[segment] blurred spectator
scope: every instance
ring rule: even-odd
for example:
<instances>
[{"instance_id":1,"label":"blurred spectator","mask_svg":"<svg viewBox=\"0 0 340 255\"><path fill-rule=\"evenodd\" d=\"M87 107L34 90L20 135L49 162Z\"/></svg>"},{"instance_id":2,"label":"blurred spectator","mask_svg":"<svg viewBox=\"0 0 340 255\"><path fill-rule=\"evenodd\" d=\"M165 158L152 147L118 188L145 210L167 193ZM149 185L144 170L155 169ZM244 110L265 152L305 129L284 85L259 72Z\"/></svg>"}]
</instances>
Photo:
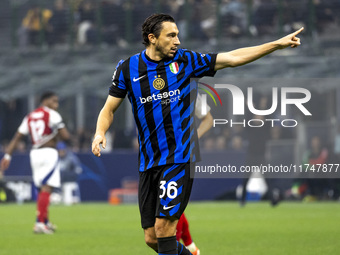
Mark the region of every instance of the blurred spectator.
<instances>
[{"instance_id":1,"label":"blurred spectator","mask_svg":"<svg viewBox=\"0 0 340 255\"><path fill-rule=\"evenodd\" d=\"M232 137L230 147L233 151L244 151L245 148L244 143L242 137L237 135L237 136Z\"/></svg>"},{"instance_id":2,"label":"blurred spectator","mask_svg":"<svg viewBox=\"0 0 340 255\"><path fill-rule=\"evenodd\" d=\"M199 5L194 1L196 0L189 0L187 1L182 3L179 7L177 15L177 24L181 33L180 37L185 40L190 38L191 39L207 40L209 39L207 35L203 30L201 24L202 19L200 10L198 7ZM208 8L211 9L211 7ZM189 24L186 23L188 22Z\"/></svg>"},{"instance_id":3,"label":"blurred spectator","mask_svg":"<svg viewBox=\"0 0 340 255\"><path fill-rule=\"evenodd\" d=\"M323 146L321 142L321 138L318 136L313 136L310 141L310 149L306 152L304 160L306 162L313 165L318 164L322 164L326 163L328 156L328 150Z\"/></svg>"},{"instance_id":4,"label":"blurred spectator","mask_svg":"<svg viewBox=\"0 0 340 255\"><path fill-rule=\"evenodd\" d=\"M231 132L229 127L225 127L219 132L221 132L221 136L222 135L226 138L228 143L229 143L232 138L231 137Z\"/></svg>"},{"instance_id":5,"label":"blurred spectator","mask_svg":"<svg viewBox=\"0 0 340 255\"><path fill-rule=\"evenodd\" d=\"M217 20L216 19L217 15L216 10L217 10L216 5L216 1L214 0L201 0L199 4L197 4L198 8L198 13L200 20L200 26L205 36L210 40L208 41L213 42L215 40L216 36L216 24Z\"/></svg>"},{"instance_id":6,"label":"blurred spectator","mask_svg":"<svg viewBox=\"0 0 340 255\"><path fill-rule=\"evenodd\" d=\"M90 151L91 147L92 138L92 134L91 130L88 130L80 128L80 129L77 130L76 141L77 147L76 145L77 149L78 150L82 152L86 152Z\"/></svg>"},{"instance_id":7,"label":"blurred spectator","mask_svg":"<svg viewBox=\"0 0 340 255\"><path fill-rule=\"evenodd\" d=\"M237 37L241 35L246 31L247 25L247 18L246 5L243 0L224 0L221 5L220 9L219 9L221 17L221 21L223 25L223 34L228 36Z\"/></svg>"},{"instance_id":8,"label":"blurred spectator","mask_svg":"<svg viewBox=\"0 0 340 255\"><path fill-rule=\"evenodd\" d=\"M274 32L274 27L275 29L274 22L276 17L277 11L277 5L276 1L272 0L256 0L254 1L253 10L253 24L250 28L250 33L254 36L260 35L271 34Z\"/></svg>"},{"instance_id":9,"label":"blurred spectator","mask_svg":"<svg viewBox=\"0 0 340 255\"><path fill-rule=\"evenodd\" d=\"M66 42L66 37L68 33L70 24L70 13L68 8L66 8L65 4L65 0L55 0L54 5L53 11L53 15L51 18L50 22L52 33L52 38L51 40L53 44L62 44Z\"/></svg>"},{"instance_id":10,"label":"blurred spectator","mask_svg":"<svg viewBox=\"0 0 340 255\"><path fill-rule=\"evenodd\" d=\"M218 150L226 150L227 148L227 138L225 136L221 135L220 135L216 137L215 145L215 149Z\"/></svg>"},{"instance_id":11,"label":"blurred spectator","mask_svg":"<svg viewBox=\"0 0 340 255\"><path fill-rule=\"evenodd\" d=\"M121 3L123 10L123 12L126 17L124 21L124 25L122 29L123 31L123 36L128 42L129 40L136 41L138 36L139 39L137 40L140 40L140 33L139 31L136 35L135 33L136 21L136 17L133 17L136 15L135 11L135 4L132 0L130 1L122 1ZM128 20L131 22L126 22Z\"/></svg>"},{"instance_id":12,"label":"blurred spectator","mask_svg":"<svg viewBox=\"0 0 340 255\"><path fill-rule=\"evenodd\" d=\"M208 136L203 138L203 151L211 151L215 149L216 149L216 147L215 140L213 136Z\"/></svg>"},{"instance_id":13,"label":"blurred spectator","mask_svg":"<svg viewBox=\"0 0 340 255\"><path fill-rule=\"evenodd\" d=\"M135 41L139 41L141 40L140 33L142 25L143 24L145 19L154 13L156 13L155 2L156 1L146 0L139 0L141 1L136 1L133 5L132 11L133 13L132 17L133 21L133 36L134 36L133 40Z\"/></svg>"},{"instance_id":14,"label":"blurred spectator","mask_svg":"<svg viewBox=\"0 0 340 255\"><path fill-rule=\"evenodd\" d=\"M87 43L93 43L96 41L96 37L95 26L94 26L96 18L96 14L95 9L93 3L89 0L85 0L79 5L78 16L78 29L77 40L80 45L83 45Z\"/></svg>"},{"instance_id":15,"label":"blurred spectator","mask_svg":"<svg viewBox=\"0 0 340 255\"><path fill-rule=\"evenodd\" d=\"M231 137L238 136L242 137L242 138L246 139L246 134L245 129L242 124L234 124L231 129L230 131L230 135ZM240 123L243 121L237 121L237 120L235 121L234 119L234 122L240 122ZM222 131L225 133L228 131Z\"/></svg>"},{"instance_id":16,"label":"blurred spectator","mask_svg":"<svg viewBox=\"0 0 340 255\"><path fill-rule=\"evenodd\" d=\"M57 147L57 149L59 153L59 159L61 174L61 181L62 183L69 182L76 182L79 175L80 174L82 173L82 169L81 164L78 158L72 151L68 149L66 144L63 142L58 142Z\"/></svg>"},{"instance_id":17,"label":"blurred spectator","mask_svg":"<svg viewBox=\"0 0 340 255\"><path fill-rule=\"evenodd\" d=\"M169 9L169 13L174 17L177 22L178 20L178 15L179 9L183 3L184 2L177 1L167 0L161 3L165 3Z\"/></svg>"},{"instance_id":18,"label":"blurred spectator","mask_svg":"<svg viewBox=\"0 0 340 255\"><path fill-rule=\"evenodd\" d=\"M271 128L270 133L270 139L273 140L279 140L281 139L282 133L281 134L282 130L281 127L277 125L275 125L275 126Z\"/></svg>"},{"instance_id":19,"label":"blurred spectator","mask_svg":"<svg viewBox=\"0 0 340 255\"><path fill-rule=\"evenodd\" d=\"M302 27L305 27L307 22L308 22L308 8L306 8L306 2L302 1L290 0L285 0L283 3L283 8L279 11L282 11L282 19L283 31L286 33L290 33L297 30Z\"/></svg>"},{"instance_id":20,"label":"blurred spectator","mask_svg":"<svg viewBox=\"0 0 340 255\"><path fill-rule=\"evenodd\" d=\"M284 128L278 124L274 124L274 125L270 130L270 139L273 140L290 139L294 138L293 137L292 131L294 131L294 130L286 128Z\"/></svg>"},{"instance_id":21,"label":"blurred spectator","mask_svg":"<svg viewBox=\"0 0 340 255\"><path fill-rule=\"evenodd\" d=\"M29 45L38 45L42 43L41 39L44 35L46 40L49 44L50 40L50 36L51 30L50 20L53 14L51 10L47 9L43 9L35 4L31 9L29 9L27 13L22 22L21 26L18 31L19 45L22 49Z\"/></svg>"},{"instance_id":22,"label":"blurred spectator","mask_svg":"<svg viewBox=\"0 0 340 255\"><path fill-rule=\"evenodd\" d=\"M77 181L79 176L83 171L80 160L78 158L71 150L69 150L64 142L58 142L57 148L59 155L60 172L61 176L61 181L62 199L65 204L69 205L80 202L80 195L79 186Z\"/></svg>"},{"instance_id":23,"label":"blurred spectator","mask_svg":"<svg viewBox=\"0 0 340 255\"><path fill-rule=\"evenodd\" d=\"M326 0L320 1L322 0L313 0L316 18L316 27L317 31L321 33L325 30L331 25L329 24L334 24L335 20L335 18L333 10L333 5L332 1Z\"/></svg>"},{"instance_id":24,"label":"blurred spectator","mask_svg":"<svg viewBox=\"0 0 340 255\"><path fill-rule=\"evenodd\" d=\"M160 1L160 7L159 5L160 10L159 10L160 12L169 14L173 16L174 18L176 13L176 9L173 9L177 4L178 6L177 1L167 0L162 0L164 1Z\"/></svg>"},{"instance_id":25,"label":"blurred spectator","mask_svg":"<svg viewBox=\"0 0 340 255\"><path fill-rule=\"evenodd\" d=\"M119 0L112 0L110 1L102 1L101 5L102 25L102 37L104 42L108 44L117 44L121 46L127 44L121 40L125 40L123 39L124 34L125 14Z\"/></svg>"}]
</instances>

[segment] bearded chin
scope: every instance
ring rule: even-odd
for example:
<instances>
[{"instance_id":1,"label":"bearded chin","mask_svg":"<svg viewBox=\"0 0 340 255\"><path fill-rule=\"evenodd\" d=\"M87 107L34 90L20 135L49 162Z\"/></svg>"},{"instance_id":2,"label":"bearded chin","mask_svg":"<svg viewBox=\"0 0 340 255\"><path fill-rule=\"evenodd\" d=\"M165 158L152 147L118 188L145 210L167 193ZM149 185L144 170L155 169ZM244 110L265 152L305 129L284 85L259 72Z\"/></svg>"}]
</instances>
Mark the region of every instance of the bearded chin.
<instances>
[{"instance_id":1,"label":"bearded chin","mask_svg":"<svg viewBox=\"0 0 340 255\"><path fill-rule=\"evenodd\" d=\"M167 53L163 51L165 50L160 46L158 45L160 44L156 44L155 47L156 51L160 52L162 56L162 58L164 58L169 57Z\"/></svg>"}]
</instances>

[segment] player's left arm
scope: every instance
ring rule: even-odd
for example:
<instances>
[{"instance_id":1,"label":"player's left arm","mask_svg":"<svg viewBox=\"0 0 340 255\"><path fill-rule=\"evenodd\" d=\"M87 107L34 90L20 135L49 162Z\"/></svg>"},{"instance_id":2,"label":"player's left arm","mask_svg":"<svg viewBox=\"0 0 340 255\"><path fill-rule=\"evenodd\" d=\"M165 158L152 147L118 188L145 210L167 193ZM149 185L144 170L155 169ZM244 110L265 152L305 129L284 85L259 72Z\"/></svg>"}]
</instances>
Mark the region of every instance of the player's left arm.
<instances>
[{"instance_id":1,"label":"player's left arm","mask_svg":"<svg viewBox=\"0 0 340 255\"><path fill-rule=\"evenodd\" d=\"M303 27L298 30L290 34L275 41L270 42L260 45L256 46L237 49L229 52L221 53L217 54L216 62L215 67L215 71L218 70L229 67L235 67L247 64L273 52L279 49L283 49L289 47L295 48L301 44L300 39L296 36L304 29Z\"/></svg>"},{"instance_id":2,"label":"player's left arm","mask_svg":"<svg viewBox=\"0 0 340 255\"><path fill-rule=\"evenodd\" d=\"M201 120L201 122L198 128L197 129L198 138L201 138L213 125L213 118L210 112L208 112Z\"/></svg>"},{"instance_id":3,"label":"player's left arm","mask_svg":"<svg viewBox=\"0 0 340 255\"><path fill-rule=\"evenodd\" d=\"M24 135L19 132L16 132L16 133L10 142L7 148L6 149L4 157L1 159L0 164L0 171L4 171L9 167L11 160L11 156L16 147L18 143L23 137Z\"/></svg>"}]
</instances>

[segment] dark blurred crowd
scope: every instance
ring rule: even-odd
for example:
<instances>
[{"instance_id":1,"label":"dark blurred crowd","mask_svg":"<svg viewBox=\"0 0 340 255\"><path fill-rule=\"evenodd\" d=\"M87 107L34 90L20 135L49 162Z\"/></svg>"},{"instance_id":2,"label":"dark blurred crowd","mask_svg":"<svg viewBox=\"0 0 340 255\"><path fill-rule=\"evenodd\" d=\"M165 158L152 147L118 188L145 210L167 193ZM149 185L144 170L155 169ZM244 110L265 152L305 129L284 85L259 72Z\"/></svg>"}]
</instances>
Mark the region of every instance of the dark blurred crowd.
<instances>
[{"instance_id":1,"label":"dark blurred crowd","mask_svg":"<svg viewBox=\"0 0 340 255\"><path fill-rule=\"evenodd\" d=\"M75 43L79 45L103 43L125 47L129 42L140 42L141 26L145 18L156 12L168 13L174 16L179 27L181 40L189 39L206 41L212 43L216 42L217 38L233 38L243 36L260 36L270 34L287 33L303 26L308 30L323 33L339 25L340 2L336 0L254 0L250 1L242 0L164 0L160 1L142 0L104 0L100 1L90 0L55 0L54 5L49 8L44 5L32 5L22 19L21 26L18 30L18 40L20 46L35 45L45 42L49 45L63 44L67 42Z\"/></svg>"}]
</instances>

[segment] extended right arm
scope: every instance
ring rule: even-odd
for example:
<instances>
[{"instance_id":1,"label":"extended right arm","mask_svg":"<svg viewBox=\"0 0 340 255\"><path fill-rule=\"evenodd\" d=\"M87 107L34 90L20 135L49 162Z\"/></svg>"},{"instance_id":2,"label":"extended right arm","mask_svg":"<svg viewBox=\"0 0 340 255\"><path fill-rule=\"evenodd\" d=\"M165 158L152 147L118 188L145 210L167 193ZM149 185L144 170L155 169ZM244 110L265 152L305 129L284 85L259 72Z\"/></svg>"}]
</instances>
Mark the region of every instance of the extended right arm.
<instances>
[{"instance_id":1,"label":"extended right arm","mask_svg":"<svg viewBox=\"0 0 340 255\"><path fill-rule=\"evenodd\" d=\"M216 59L215 70L219 70L228 67L234 67L244 65L258 59L275 51L279 49L283 49L290 46L290 47L294 48L300 45L300 39L296 36L304 29L300 27L300 29L290 34L275 41L256 46L242 48L231 51L218 54Z\"/></svg>"},{"instance_id":2,"label":"extended right arm","mask_svg":"<svg viewBox=\"0 0 340 255\"><path fill-rule=\"evenodd\" d=\"M109 95L104 106L100 112L98 118L97 122L96 131L92 145L92 151L94 155L99 157L101 154L100 144L103 144L102 145L105 150L106 144L105 133L109 128L112 123L114 115L114 113L118 108L124 98L120 98L114 97Z\"/></svg>"}]
</instances>

